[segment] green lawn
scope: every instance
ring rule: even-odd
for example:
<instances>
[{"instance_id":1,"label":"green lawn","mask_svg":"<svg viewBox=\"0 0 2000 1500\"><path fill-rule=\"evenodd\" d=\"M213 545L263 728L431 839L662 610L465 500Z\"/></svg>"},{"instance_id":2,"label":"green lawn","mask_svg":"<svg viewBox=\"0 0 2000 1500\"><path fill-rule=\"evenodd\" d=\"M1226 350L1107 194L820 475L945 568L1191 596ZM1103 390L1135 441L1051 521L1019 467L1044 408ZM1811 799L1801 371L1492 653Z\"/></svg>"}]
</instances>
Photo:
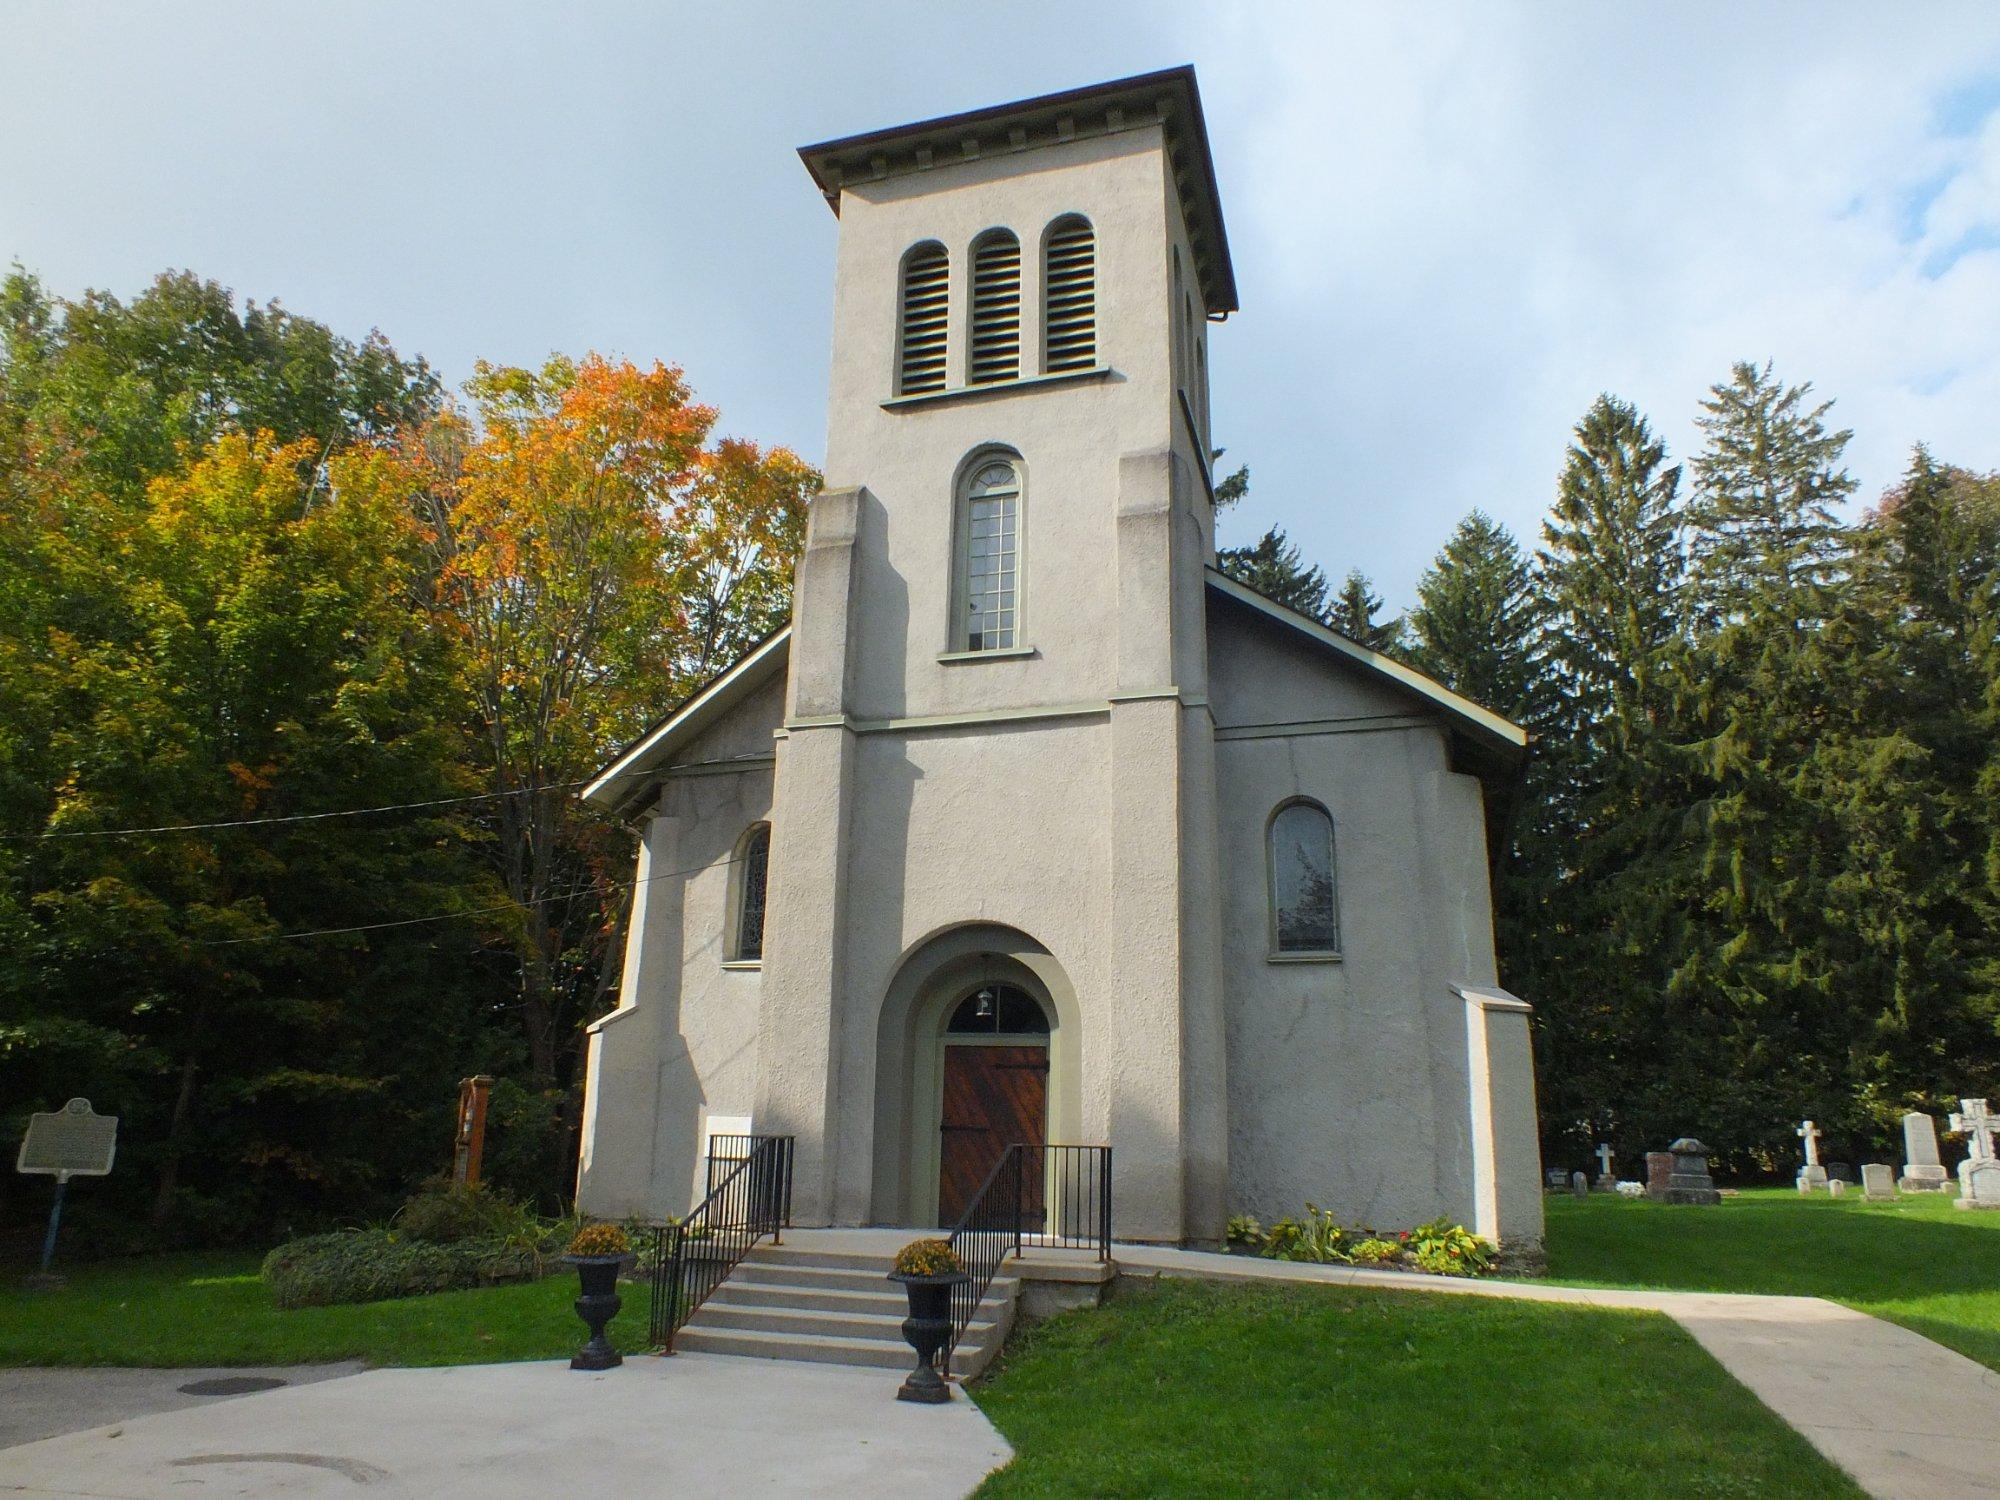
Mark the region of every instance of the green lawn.
<instances>
[{"instance_id":1,"label":"green lawn","mask_svg":"<svg viewBox=\"0 0 2000 1500\"><path fill-rule=\"evenodd\" d=\"M375 1364L415 1366L550 1358L572 1354L586 1333L570 1306L578 1291L574 1276L560 1275L537 1282L354 1305L282 1310L275 1306L258 1276L260 1256L212 1252L70 1267L68 1287L54 1292L28 1292L12 1277L0 1290L0 1365L261 1365L359 1359ZM624 1309L609 1329L615 1343L627 1351L643 1346L648 1299L645 1286L627 1286Z\"/></svg>"},{"instance_id":2,"label":"green lawn","mask_svg":"<svg viewBox=\"0 0 2000 1500\"><path fill-rule=\"evenodd\" d=\"M1862 1493L1662 1315L1398 1292L1127 1280L1105 1308L1068 1314L1021 1335L974 1396L1018 1452L1015 1461L985 1484L980 1496L1209 1496L1219 1494L1402 1496L1857 1496Z\"/></svg>"},{"instance_id":3,"label":"green lawn","mask_svg":"<svg viewBox=\"0 0 2000 1500\"><path fill-rule=\"evenodd\" d=\"M1905 1195L1888 1204L1867 1204L1853 1191L1838 1201L1821 1194L1806 1199L1791 1189L1761 1189L1726 1198L1717 1208L1686 1208L1596 1194L1583 1201L1554 1195L1548 1201L1549 1278L1571 1284L1821 1296L1897 1322L2000 1371L2000 1212L1957 1211L1943 1194Z\"/></svg>"}]
</instances>

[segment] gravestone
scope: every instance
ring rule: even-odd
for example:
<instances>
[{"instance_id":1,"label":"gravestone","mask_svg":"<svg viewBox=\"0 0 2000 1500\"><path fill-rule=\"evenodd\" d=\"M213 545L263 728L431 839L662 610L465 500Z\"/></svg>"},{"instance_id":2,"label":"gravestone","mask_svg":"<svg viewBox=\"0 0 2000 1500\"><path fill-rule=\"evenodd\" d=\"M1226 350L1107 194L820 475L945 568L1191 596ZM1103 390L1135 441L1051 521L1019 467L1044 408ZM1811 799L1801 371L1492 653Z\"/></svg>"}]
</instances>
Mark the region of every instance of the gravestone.
<instances>
[{"instance_id":1,"label":"gravestone","mask_svg":"<svg viewBox=\"0 0 2000 1500\"><path fill-rule=\"evenodd\" d=\"M1888 1164L1869 1163L1860 1168L1865 1199L1872 1202L1891 1201L1896 1197L1893 1169Z\"/></svg>"},{"instance_id":2,"label":"gravestone","mask_svg":"<svg viewBox=\"0 0 2000 1500\"><path fill-rule=\"evenodd\" d=\"M1984 1099L1961 1099L1961 1110L1949 1117L1950 1129L1968 1137L1969 1156L1958 1167L1960 1194L1954 1206L1966 1209L2000 1209L2000 1161L1995 1158L1994 1132L2000 1128L2000 1118L1991 1114Z\"/></svg>"},{"instance_id":3,"label":"gravestone","mask_svg":"<svg viewBox=\"0 0 2000 1500\"><path fill-rule=\"evenodd\" d=\"M1902 1117L1905 1151L1904 1171L1898 1186L1905 1192L1944 1192L1948 1190L1949 1174L1941 1162L1934 1121L1927 1113L1911 1112Z\"/></svg>"},{"instance_id":4,"label":"gravestone","mask_svg":"<svg viewBox=\"0 0 2000 1500\"><path fill-rule=\"evenodd\" d=\"M1824 1164L1830 1186L1832 1181L1840 1181L1852 1186L1857 1185L1858 1177L1853 1165L1842 1162L1829 1162Z\"/></svg>"},{"instance_id":5,"label":"gravestone","mask_svg":"<svg viewBox=\"0 0 2000 1500\"><path fill-rule=\"evenodd\" d=\"M1584 1198L1589 1195L1589 1183L1587 1175L1581 1171L1576 1171L1571 1174L1569 1187L1573 1197Z\"/></svg>"},{"instance_id":6,"label":"gravestone","mask_svg":"<svg viewBox=\"0 0 2000 1500\"><path fill-rule=\"evenodd\" d=\"M1564 1169L1557 1167L1545 1169L1545 1185L1552 1190L1560 1190L1567 1187L1569 1181L1568 1174Z\"/></svg>"},{"instance_id":7,"label":"gravestone","mask_svg":"<svg viewBox=\"0 0 2000 1500\"><path fill-rule=\"evenodd\" d=\"M1647 1171L1645 1193L1648 1198L1664 1202L1669 1188L1673 1167L1673 1156L1671 1152L1647 1152L1645 1158Z\"/></svg>"},{"instance_id":8,"label":"gravestone","mask_svg":"<svg viewBox=\"0 0 2000 1500\"><path fill-rule=\"evenodd\" d=\"M1617 1180L1613 1167L1614 1154L1608 1142L1601 1142L1594 1150L1599 1162L1600 1170L1595 1186L1600 1191L1611 1191L1615 1189Z\"/></svg>"},{"instance_id":9,"label":"gravestone","mask_svg":"<svg viewBox=\"0 0 2000 1500\"><path fill-rule=\"evenodd\" d=\"M1844 1194L1849 1185L1847 1180L1839 1178L1829 1179L1827 1186L1830 1196L1838 1198Z\"/></svg>"},{"instance_id":10,"label":"gravestone","mask_svg":"<svg viewBox=\"0 0 2000 1500\"><path fill-rule=\"evenodd\" d=\"M1695 1138L1685 1136L1673 1142L1670 1148L1671 1172L1663 1198L1666 1203L1693 1206L1712 1206L1721 1204L1721 1196L1715 1187L1707 1163L1707 1148Z\"/></svg>"},{"instance_id":11,"label":"gravestone","mask_svg":"<svg viewBox=\"0 0 2000 1500\"><path fill-rule=\"evenodd\" d=\"M1803 1141L1805 1161L1796 1178L1796 1185L1800 1193L1808 1194L1816 1189L1825 1189L1828 1182L1827 1172L1819 1162L1818 1141L1821 1132L1811 1119L1807 1119L1794 1131Z\"/></svg>"}]
</instances>

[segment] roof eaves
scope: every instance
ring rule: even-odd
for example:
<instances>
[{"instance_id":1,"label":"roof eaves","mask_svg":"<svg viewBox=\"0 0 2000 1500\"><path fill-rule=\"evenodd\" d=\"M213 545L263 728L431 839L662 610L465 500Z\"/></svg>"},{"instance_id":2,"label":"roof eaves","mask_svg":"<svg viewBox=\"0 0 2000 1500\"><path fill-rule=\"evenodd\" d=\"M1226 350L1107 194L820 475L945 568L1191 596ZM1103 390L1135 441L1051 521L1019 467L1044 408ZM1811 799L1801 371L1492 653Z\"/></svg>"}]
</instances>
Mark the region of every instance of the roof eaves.
<instances>
[{"instance_id":1,"label":"roof eaves","mask_svg":"<svg viewBox=\"0 0 2000 1500\"><path fill-rule=\"evenodd\" d=\"M609 763L579 794L582 801L619 813L645 794L658 768L678 746L706 727L710 719L731 707L782 664L792 628L787 624L696 690Z\"/></svg>"},{"instance_id":2,"label":"roof eaves","mask_svg":"<svg viewBox=\"0 0 2000 1500\"><path fill-rule=\"evenodd\" d=\"M1209 587L1295 629L1395 683L1426 698L1457 717L1470 730L1489 743L1517 752L1525 750L1529 738L1526 731L1506 718L1457 693L1423 673L1383 653L1374 650L1274 600L1211 566L1208 570Z\"/></svg>"}]
</instances>

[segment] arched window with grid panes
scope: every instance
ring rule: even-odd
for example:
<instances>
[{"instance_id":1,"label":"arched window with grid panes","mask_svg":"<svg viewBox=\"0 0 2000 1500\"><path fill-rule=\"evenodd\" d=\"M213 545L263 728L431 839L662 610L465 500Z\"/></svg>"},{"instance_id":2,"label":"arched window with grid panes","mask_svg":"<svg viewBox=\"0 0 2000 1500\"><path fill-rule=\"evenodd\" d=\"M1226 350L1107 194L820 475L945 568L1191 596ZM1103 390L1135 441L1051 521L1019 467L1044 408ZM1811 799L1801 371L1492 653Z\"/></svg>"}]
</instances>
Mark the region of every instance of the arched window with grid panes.
<instances>
[{"instance_id":1,"label":"arched window with grid panes","mask_svg":"<svg viewBox=\"0 0 2000 1500\"><path fill-rule=\"evenodd\" d=\"M1091 368L1097 363L1094 230L1088 220L1079 215L1067 215L1051 223L1044 243L1044 371L1048 373Z\"/></svg>"},{"instance_id":2,"label":"arched window with grid panes","mask_svg":"<svg viewBox=\"0 0 2000 1500\"><path fill-rule=\"evenodd\" d=\"M947 373L947 329L949 302L949 266L946 248L934 240L914 245L904 256L901 272L897 393L917 394L945 389Z\"/></svg>"},{"instance_id":3,"label":"arched window with grid panes","mask_svg":"<svg viewBox=\"0 0 2000 1500\"><path fill-rule=\"evenodd\" d=\"M980 454L964 468L956 507L957 561L953 650L970 652L1014 649L1019 641L1019 571L1022 489L1019 459L1003 451Z\"/></svg>"},{"instance_id":4,"label":"arched window with grid panes","mask_svg":"<svg viewBox=\"0 0 2000 1500\"><path fill-rule=\"evenodd\" d=\"M969 383L980 384L1017 379L1021 371L1021 256L1018 238L1008 230L995 228L978 237L972 248L971 314L969 348Z\"/></svg>"}]
</instances>

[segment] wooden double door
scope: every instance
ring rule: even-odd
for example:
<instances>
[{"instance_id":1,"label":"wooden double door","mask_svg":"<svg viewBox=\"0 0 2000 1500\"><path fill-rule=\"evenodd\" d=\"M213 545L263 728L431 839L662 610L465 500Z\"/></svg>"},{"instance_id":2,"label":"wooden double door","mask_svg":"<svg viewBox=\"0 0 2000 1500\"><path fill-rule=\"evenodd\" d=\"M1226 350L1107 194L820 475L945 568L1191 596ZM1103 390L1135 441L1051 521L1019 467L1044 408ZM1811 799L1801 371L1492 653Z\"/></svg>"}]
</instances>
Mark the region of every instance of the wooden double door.
<instances>
[{"instance_id":1,"label":"wooden double door","mask_svg":"<svg viewBox=\"0 0 2000 1500\"><path fill-rule=\"evenodd\" d=\"M1048 1050L1047 1044L947 1044L944 1049L943 1101L940 1146L939 1223L953 1226L975 1197L1008 1145L1023 1144L1022 1231L1040 1232L1044 1217L1043 1150L1047 1138Z\"/></svg>"}]
</instances>

